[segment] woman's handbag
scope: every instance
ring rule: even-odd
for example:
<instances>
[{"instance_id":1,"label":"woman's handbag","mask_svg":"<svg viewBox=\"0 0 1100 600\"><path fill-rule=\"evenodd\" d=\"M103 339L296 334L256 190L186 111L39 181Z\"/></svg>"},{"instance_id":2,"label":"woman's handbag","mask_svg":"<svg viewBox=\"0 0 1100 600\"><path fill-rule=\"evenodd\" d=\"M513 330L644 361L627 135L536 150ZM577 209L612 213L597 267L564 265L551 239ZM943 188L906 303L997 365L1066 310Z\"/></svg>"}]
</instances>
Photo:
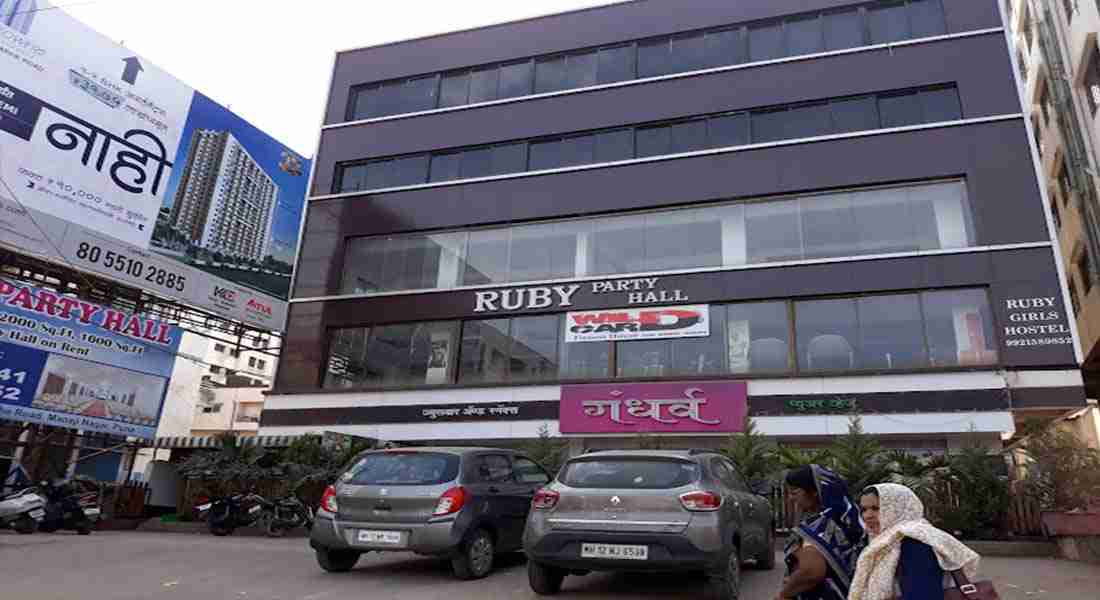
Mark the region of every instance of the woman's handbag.
<instances>
[{"instance_id":1,"label":"woman's handbag","mask_svg":"<svg viewBox=\"0 0 1100 600\"><path fill-rule=\"evenodd\" d=\"M980 581L972 583L962 570L949 572L955 582L956 587L944 589L944 600L1000 600L1000 596L995 590L991 581Z\"/></svg>"}]
</instances>

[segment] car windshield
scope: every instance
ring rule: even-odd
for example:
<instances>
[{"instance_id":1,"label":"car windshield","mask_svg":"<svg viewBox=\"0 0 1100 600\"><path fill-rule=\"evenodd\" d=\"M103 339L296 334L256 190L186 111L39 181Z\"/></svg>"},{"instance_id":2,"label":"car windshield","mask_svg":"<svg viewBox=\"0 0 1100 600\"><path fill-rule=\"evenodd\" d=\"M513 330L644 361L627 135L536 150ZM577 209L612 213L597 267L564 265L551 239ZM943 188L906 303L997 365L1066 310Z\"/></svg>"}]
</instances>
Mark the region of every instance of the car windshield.
<instances>
[{"instance_id":1,"label":"car windshield","mask_svg":"<svg viewBox=\"0 0 1100 600\"><path fill-rule=\"evenodd\" d=\"M379 453L366 455L342 476L342 481L354 485L434 485L452 481L458 476L459 457L455 455L432 453Z\"/></svg>"},{"instance_id":2,"label":"car windshield","mask_svg":"<svg viewBox=\"0 0 1100 600\"><path fill-rule=\"evenodd\" d=\"M646 459L596 459L573 461L566 466L561 476L561 482L568 486L578 488L641 489L667 489L685 486L698 480L700 473L699 466L695 463L676 460Z\"/></svg>"}]
</instances>

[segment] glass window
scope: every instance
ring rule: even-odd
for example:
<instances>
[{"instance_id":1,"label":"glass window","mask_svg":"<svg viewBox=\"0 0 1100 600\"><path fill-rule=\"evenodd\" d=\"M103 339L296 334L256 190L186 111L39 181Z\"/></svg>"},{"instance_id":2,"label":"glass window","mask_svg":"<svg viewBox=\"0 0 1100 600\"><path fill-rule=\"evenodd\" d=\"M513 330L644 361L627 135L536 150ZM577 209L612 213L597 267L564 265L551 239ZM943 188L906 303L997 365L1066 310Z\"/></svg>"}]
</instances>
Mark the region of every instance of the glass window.
<instances>
[{"instance_id":1,"label":"glass window","mask_svg":"<svg viewBox=\"0 0 1100 600\"><path fill-rule=\"evenodd\" d=\"M499 145L492 148L492 170L493 174L502 174L523 172L527 170L527 143L516 143Z\"/></svg>"},{"instance_id":2,"label":"glass window","mask_svg":"<svg viewBox=\"0 0 1100 600\"><path fill-rule=\"evenodd\" d=\"M727 306L727 338L729 370L733 373L739 374L752 373L783 372L790 371L790 326L787 302L735 303Z\"/></svg>"},{"instance_id":3,"label":"glass window","mask_svg":"<svg viewBox=\"0 0 1100 600\"><path fill-rule=\"evenodd\" d=\"M463 152L461 172L463 178L485 177L493 174L493 152L491 147L485 147L467 150Z\"/></svg>"},{"instance_id":4,"label":"glass window","mask_svg":"<svg viewBox=\"0 0 1100 600\"><path fill-rule=\"evenodd\" d=\"M634 158L634 132L631 128L612 131L602 132L595 135L595 162L610 162Z\"/></svg>"},{"instance_id":5,"label":"glass window","mask_svg":"<svg viewBox=\"0 0 1100 600\"><path fill-rule=\"evenodd\" d=\"M357 89L354 94L350 119L353 120L365 119L377 115L373 114L377 104L377 97L376 86L372 86Z\"/></svg>"},{"instance_id":6,"label":"glass window","mask_svg":"<svg viewBox=\"0 0 1100 600\"><path fill-rule=\"evenodd\" d=\"M740 64L748 61L748 52L744 28L708 32L705 37L706 43L707 65L713 67Z\"/></svg>"},{"instance_id":7,"label":"glass window","mask_svg":"<svg viewBox=\"0 0 1100 600\"><path fill-rule=\"evenodd\" d=\"M608 48L599 50L598 83L610 83L629 80L636 78L635 65L635 50L632 44Z\"/></svg>"},{"instance_id":8,"label":"glass window","mask_svg":"<svg viewBox=\"0 0 1100 600\"><path fill-rule=\"evenodd\" d=\"M672 60L670 39L666 37L639 43L638 48L638 74L640 78L660 76L672 73Z\"/></svg>"},{"instance_id":9,"label":"glass window","mask_svg":"<svg viewBox=\"0 0 1100 600\"><path fill-rule=\"evenodd\" d=\"M855 227L855 219L850 194L822 194L802 197L800 201L800 209L805 252L805 258L819 258L841 256L850 256L860 254L860 246Z\"/></svg>"},{"instance_id":10,"label":"glass window","mask_svg":"<svg viewBox=\"0 0 1100 600\"><path fill-rule=\"evenodd\" d=\"M786 20L787 51L789 55L794 56L817 53L824 50L824 43L823 24L820 16L814 15L807 17L793 18Z\"/></svg>"},{"instance_id":11,"label":"glass window","mask_svg":"<svg viewBox=\"0 0 1100 600\"><path fill-rule=\"evenodd\" d=\"M637 129L637 157L641 158L644 157L666 155L670 153L671 143L671 132L669 126L657 126Z\"/></svg>"},{"instance_id":12,"label":"glass window","mask_svg":"<svg viewBox=\"0 0 1100 600\"><path fill-rule=\"evenodd\" d=\"M511 229L493 229L473 231L469 234L463 278L463 285L478 285L494 283L504 283L508 281L509 248L511 235Z\"/></svg>"},{"instance_id":13,"label":"glass window","mask_svg":"<svg viewBox=\"0 0 1100 600\"><path fill-rule=\"evenodd\" d=\"M564 56L559 56L546 59L541 59L536 62L535 73L535 89L536 93L547 93L561 90L566 88L565 77L565 68L566 60Z\"/></svg>"},{"instance_id":14,"label":"glass window","mask_svg":"<svg viewBox=\"0 0 1100 600\"><path fill-rule=\"evenodd\" d=\"M685 486L699 480L700 468L696 463L669 459L581 459L569 462L563 468L560 479L564 485L575 488L620 489L671 489Z\"/></svg>"},{"instance_id":15,"label":"glass window","mask_svg":"<svg viewBox=\"0 0 1100 600\"><path fill-rule=\"evenodd\" d=\"M343 287L344 293L365 293L448 287L453 286L461 248L466 234L459 232L450 233L361 238L348 241L344 267Z\"/></svg>"},{"instance_id":16,"label":"glass window","mask_svg":"<svg viewBox=\"0 0 1100 600\"><path fill-rule=\"evenodd\" d=\"M498 92L500 75L500 69L496 66L485 69L475 70L471 73L470 94L469 103L475 103L491 101L499 98Z\"/></svg>"},{"instance_id":17,"label":"glass window","mask_svg":"<svg viewBox=\"0 0 1100 600\"><path fill-rule=\"evenodd\" d=\"M507 380L509 371L509 355L511 344L509 333L509 319L495 319L491 320L467 321L463 324L458 383L503 382Z\"/></svg>"},{"instance_id":18,"label":"glass window","mask_svg":"<svg viewBox=\"0 0 1100 600\"><path fill-rule=\"evenodd\" d=\"M432 156L430 166L430 182L438 182L455 180L461 178L461 168L463 153L458 152L443 154L437 154Z\"/></svg>"},{"instance_id":19,"label":"glass window","mask_svg":"<svg viewBox=\"0 0 1100 600\"><path fill-rule=\"evenodd\" d=\"M804 301L795 303L796 323L796 334L798 342L798 363L800 368L807 371L836 370L847 370L859 367L857 345L859 341L859 334L856 304L854 299Z\"/></svg>"},{"instance_id":20,"label":"glass window","mask_svg":"<svg viewBox=\"0 0 1100 600\"><path fill-rule=\"evenodd\" d=\"M506 64L501 67L499 94L499 98L508 98L528 95L532 93L533 77L533 63L530 60L516 63Z\"/></svg>"},{"instance_id":21,"label":"glass window","mask_svg":"<svg viewBox=\"0 0 1100 600\"><path fill-rule=\"evenodd\" d=\"M439 83L438 75L430 75L409 80L404 91L405 98L403 112L414 112L435 109L438 101Z\"/></svg>"},{"instance_id":22,"label":"glass window","mask_svg":"<svg viewBox=\"0 0 1100 600\"><path fill-rule=\"evenodd\" d=\"M558 341L561 329L559 315L548 315L533 317L513 318L511 324L511 333L512 341L510 361L511 381L528 381L551 380L558 378Z\"/></svg>"},{"instance_id":23,"label":"glass window","mask_svg":"<svg viewBox=\"0 0 1100 600\"><path fill-rule=\"evenodd\" d=\"M966 183L960 181L908 187L905 191L909 208L908 216L913 225L915 238L920 249L956 248L969 246L974 242L974 237L966 191Z\"/></svg>"},{"instance_id":24,"label":"glass window","mask_svg":"<svg viewBox=\"0 0 1100 600\"><path fill-rule=\"evenodd\" d=\"M745 145L750 143L749 132L749 118L747 113L730 114L708 119L708 134L710 146L715 148Z\"/></svg>"},{"instance_id":25,"label":"glass window","mask_svg":"<svg viewBox=\"0 0 1100 600\"><path fill-rule=\"evenodd\" d=\"M879 96L879 108L882 120L882 127L887 128L913 125L922 123L922 114L920 101L917 94L912 92L901 94Z\"/></svg>"},{"instance_id":26,"label":"glass window","mask_svg":"<svg viewBox=\"0 0 1100 600\"><path fill-rule=\"evenodd\" d=\"M909 24L906 12L905 2L901 0L890 2L885 2L869 7L868 11L870 31L870 40L872 44L879 44L900 41L910 38Z\"/></svg>"},{"instance_id":27,"label":"glass window","mask_svg":"<svg viewBox=\"0 0 1100 600\"><path fill-rule=\"evenodd\" d=\"M840 11L824 14L824 25L825 49L831 51L858 47L866 44L866 37L864 23L859 9Z\"/></svg>"},{"instance_id":28,"label":"glass window","mask_svg":"<svg viewBox=\"0 0 1100 600\"><path fill-rule=\"evenodd\" d=\"M830 108L827 103L816 103L795 106L791 107L785 114L784 138L789 139L808 137L813 137L833 133L831 123Z\"/></svg>"},{"instance_id":29,"label":"glass window","mask_svg":"<svg viewBox=\"0 0 1100 600\"><path fill-rule=\"evenodd\" d=\"M670 153L678 153L707 149L707 119L698 119L696 120L677 123L670 126L671 136L671 142Z\"/></svg>"},{"instance_id":30,"label":"glass window","mask_svg":"<svg viewBox=\"0 0 1100 600\"><path fill-rule=\"evenodd\" d=\"M1088 66L1085 70L1084 81L1084 92L1092 113L1094 116L1100 107L1100 51L1097 47L1093 46L1089 52Z\"/></svg>"},{"instance_id":31,"label":"glass window","mask_svg":"<svg viewBox=\"0 0 1100 600\"><path fill-rule=\"evenodd\" d=\"M786 128L787 108L756 111L751 113L752 143L763 143L786 139Z\"/></svg>"},{"instance_id":32,"label":"glass window","mask_svg":"<svg viewBox=\"0 0 1100 600\"><path fill-rule=\"evenodd\" d=\"M646 215L632 215L628 216L598 219L592 222L592 231L589 235L587 247L588 275L614 274L646 271L645 248L645 235Z\"/></svg>"},{"instance_id":33,"label":"glass window","mask_svg":"<svg viewBox=\"0 0 1100 600\"><path fill-rule=\"evenodd\" d=\"M543 485L551 482L551 477L538 465L534 462L526 458L518 456L514 458L514 471L517 482L523 484Z\"/></svg>"},{"instance_id":34,"label":"glass window","mask_svg":"<svg viewBox=\"0 0 1100 600\"><path fill-rule=\"evenodd\" d=\"M784 43L783 27L781 22L749 27L749 41L750 59L754 62L781 58L787 55Z\"/></svg>"},{"instance_id":35,"label":"glass window","mask_svg":"<svg viewBox=\"0 0 1100 600\"><path fill-rule=\"evenodd\" d=\"M403 112L405 85L404 81L391 82L380 85L377 92L377 110L372 116L384 116L396 114Z\"/></svg>"},{"instance_id":36,"label":"glass window","mask_svg":"<svg viewBox=\"0 0 1100 600\"><path fill-rule=\"evenodd\" d=\"M512 471L510 462L507 456L494 454L481 456L476 460L478 481L485 483L504 483L513 479Z\"/></svg>"},{"instance_id":37,"label":"glass window","mask_svg":"<svg viewBox=\"0 0 1100 600\"><path fill-rule=\"evenodd\" d=\"M920 305L917 294L901 294L897 295L871 296L859 298L857 302L860 330L859 349L860 355L858 362L862 369L910 369L928 366L928 360L923 333L923 325Z\"/></svg>"},{"instance_id":38,"label":"glass window","mask_svg":"<svg viewBox=\"0 0 1100 600\"><path fill-rule=\"evenodd\" d=\"M577 165L590 164L595 162L595 136L591 135L584 135L565 138L561 143L561 158L562 166L573 166Z\"/></svg>"},{"instance_id":39,"label":"glass window","mask_svg":"<svg viewBox=\"0 0 1100 600\"><path fill-rule=\"evenodd\" d=\"M465 71L445 74L442 78L439 107L443 108L448 107L467 105L469 98L470 76L469 72Z\"/></svg>"},{"instance_id":40,"label":"glass window","mask_svg":"<svg viewBox=\"0 0 1100 600\"><path fill-rule=\"evenodd\" d=\"M671 72L684 72L698 70L708 67L707 58L707 52L704 35L700 33L693 33L684 35L674 36L671 41Z\"/></svg>"},{"instance_id":41,"label":"glass window","mask_svg":"<svg viewBox=\"0 0 1100 600\"><path fill-rule=\"evenodd\" d=\"M923 118L923 122L928 123L962 119L962 114L959 97L956 87L920 91L920 96Z\"/></svg>"},{"instance_id":42,"label":"glass window","mask_svg":"<svg viewBox=\"0 0 1100 600\"><path fill-rule=\"evenodd\" d=\"M920 249L911 208L904 188L889 188L842 195L850 199L854 221L852 237L857 246L850 250L850 254L881 254L897 252L908 252Z\"/></svg>"},{"instance_id":43,"label":"glass window","mask_svg":"<svg viewBox=\"0 0 1100 600\"><path fill-rule=\"evenodd\" d=\"M510 281L514 282L569 278L576 276L576 261L578 240L588 228L588 221L578 220L517 227L513 229L510 250Z\"/></svg>"},{"instance_id":44,"label":"glass window","mask_svg":"<svg viewBox=\"0 0 1100 600\"><path fill-rule=\"evenodd\" d=\"M371 385L384 385L405 386L448 383L451 379L451 364L457 339L458 322L430 322L372 327L366 351L366 384Z\"/></svg>"},{"instance_id":45,"label":"glass window","mask_svg":"<svg viewBox=\"0 0 1100 600\"><path fill-rule=\"evenodd\" d=\"M610 376L610 366L612 342L574 342L562 344L562 363L560 367L561 379L568 380L605 379Z\"/></svg>"},{"instance_id":46,"label":"glass window","mask_svg":"<svg viewBox=\"0 0 1100 600\"><path fill-rule=\"evenodd\" d=\"M745 231L747 257L749 264L802 259L803 254L802 239L798 199L772 202L750 203L745 206Z\"/></svg>"},{"instance_id":47,"label":"glass window","mask_svg":"<svg viewBox=\"0 0 1100 600\"><path fill-rule=\"evenodd\" d=\"M834 131L838 133L873 130L880 128L877 99L873 96L854 98L830 102Z\"/></svg>"},{"instance_id":48,"label":"glass window","mask_svg":"<svg viewBox=\"0 0 1100 600\"><path fill-rule=\"evenodd\" d=\"M596 84L597 80L597 56L595 51L568 55L566 59L565 76L565 88L569 89L592 86Z\"/></svg>"},{"instance_id":49,"label":"glass window","mask_svg":"<svg viewBox=\"0 0 1100 600\"><path fill-rule=\"evenodd\" d=\"M366 455L354 466L341 476L341 481L356 485L415 486L437 485L457 479L460 463L460 456L452 454L424 453L386 453L380 452Z\"/></svg>"},{"instance_id":50,"label":"glass window","mask_svg":"<svg viewBox=\"0 0 1100 600\"><path fill-rule=\"evenodd\" d=\"M386 185L391 187L421 184L426 182L428 177L429 155L425 154L396 159L390 162L389 176L387 178Z\"/></svg>"},{"instance_id":51,"label":"glass window","mask_svg":"<svg viewBox=\"0 0 1100 600\"><path fill-rule=\"evenodd\" d=\"M530 146L529 169L533 171L557 168L561 167L563 163L562 148L562 141L558 139L534 142Z\"/></svg>"},{"instance_id":52,"label":"glass window","mask_svg":"<svg viewBox=\"0 0 1100 600\"><path fill-rule=\"evenodd\" d=\"M341 174L339 180L338 192L351 192L366 189L366 179L367 169L365 165L348 165L341 168Z\"/></svg>"},{"instance_id":53,"label":"glass window","mask_svg":"<svg viewBox=\"0 0 1100 600\"><path fill-rule=\"evenodd\" d=\"M925 327L930 355L931 366L963 366L995 364L998 359L991 312L985 290L971 289L927 292L921 294L925 318Z\"/></svg>"},{"instance_id":54,"label":"glass window","mask_svg":"<svg viewBox=\"0 0 1100 600\"><path fill-rule=\"evenodd\" d=\"M722 243L722 219L726 210L696 209L651 213L646 216L644 235L645 259L644 270L669 270L722 265L723 248Z\"/></svg>"},{"instance_id":55,"label":"glass window","mask_svg":"<svg viewBox=\"0 0 1100 600\"><path fill-rule=\"evenodd\" d=\"M650 377L695 376L726 373L725 309L720 306L711 306L709 315L710 321L710 335L705 337L653 340L620 341L616 347L618 377Z\"/></svg>"},{"instance_id":56,"label":"glass window","mask_svg":"<svg viewBox=\"0 0 1100 600\"><path fill-rule=\"evenodd\" d=\"M941 0L909 0L909 14L914 38L942 35L947 32L945 16Z\"/></svg>"},{"instance_id":57,"label":"glass window","mask_svg":"<svg viewBox=\"0 0 1100 600\"><path fill-rule=\"evenodd\" d=\"M386 160L374 161L365 164L365 178L364 189L377 189L386 187L388 185L390 165L391 161Z\"/></svg>"}]
</instances>

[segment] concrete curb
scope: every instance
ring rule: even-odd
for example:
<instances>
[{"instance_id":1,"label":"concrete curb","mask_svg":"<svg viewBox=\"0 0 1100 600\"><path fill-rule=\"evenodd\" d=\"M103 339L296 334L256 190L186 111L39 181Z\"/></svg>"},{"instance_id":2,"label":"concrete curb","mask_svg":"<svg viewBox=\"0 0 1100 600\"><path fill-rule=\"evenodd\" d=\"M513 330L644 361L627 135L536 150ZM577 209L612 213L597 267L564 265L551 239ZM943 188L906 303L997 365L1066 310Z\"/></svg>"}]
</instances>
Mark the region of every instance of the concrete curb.
<instances>
[{"instance_id":1,"label":"concrete curb","mask_svg":"<svg viewBox=\"0 0 1100 600\"><path fill-rule=\"evenodd\" d=\"M1059 556L1058 547L1054 541L974 541L962 540L966 545L982 556L1001 557L1042 558L1055 558Z\"/></svg>"}]
</instances>

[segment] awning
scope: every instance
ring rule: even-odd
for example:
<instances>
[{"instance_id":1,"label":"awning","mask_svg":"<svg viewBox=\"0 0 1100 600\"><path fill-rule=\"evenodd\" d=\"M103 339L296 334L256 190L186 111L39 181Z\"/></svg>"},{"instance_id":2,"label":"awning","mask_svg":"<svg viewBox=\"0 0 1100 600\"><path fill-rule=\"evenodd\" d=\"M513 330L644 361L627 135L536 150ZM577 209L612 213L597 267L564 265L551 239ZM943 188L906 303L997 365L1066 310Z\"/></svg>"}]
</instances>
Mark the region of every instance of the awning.
<instances>
[{"instance_id":1,"label":"awning","mask_svg":"<svg viewBox=\"0 0 1100 600\"><path fill-rule=\"evenodd\" d=\"M223 443L218 436L168 436L145 441L143 447L158 449L214 449L221 448ZM316 434L299 434L297 435L282 435L239 437L235 438L239 446L244 447L279 448L287 447L295 440L302 437L311 436L316 437Z\"/></svg>"}]
</instances>

